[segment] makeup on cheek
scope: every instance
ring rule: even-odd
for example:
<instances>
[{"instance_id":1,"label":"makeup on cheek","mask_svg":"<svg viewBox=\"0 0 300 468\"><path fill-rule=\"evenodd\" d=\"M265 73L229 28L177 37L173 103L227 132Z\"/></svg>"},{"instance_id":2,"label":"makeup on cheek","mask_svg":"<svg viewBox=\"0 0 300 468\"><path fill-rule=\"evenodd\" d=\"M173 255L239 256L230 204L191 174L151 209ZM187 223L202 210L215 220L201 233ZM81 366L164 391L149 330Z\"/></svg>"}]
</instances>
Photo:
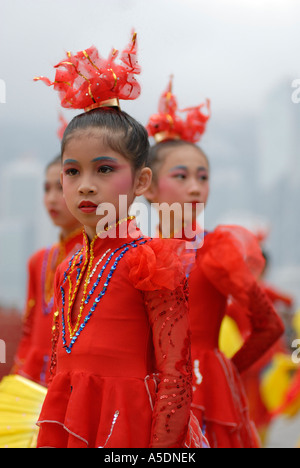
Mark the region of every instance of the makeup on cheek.
<instances>
[{"instance_id":1,"label":"makeup on cheek","mask_svg":"<svg viewBox=\"0 0 300 468\"><path fill-rule=\"evenodd\" d=\"M158 189L158 196L160 201L163 202L171 203L175 202L180 201L180 196L182 192L182 185L178 179L168 176L167 177L163 177L159 179L157 187Z\"/></svg>"},{"instance_id":2,"label":"makeup on cheek","mask_svg":"<svg viewBox=\"0 0 300 468\"><path fill-rule=\"evenodd\" d=\"M119 194L128 194L133 187L133 178L131 170L121 170L123 171L115 172L113 175L111 179L115 192Z\"/></svg>"}]
</instances>

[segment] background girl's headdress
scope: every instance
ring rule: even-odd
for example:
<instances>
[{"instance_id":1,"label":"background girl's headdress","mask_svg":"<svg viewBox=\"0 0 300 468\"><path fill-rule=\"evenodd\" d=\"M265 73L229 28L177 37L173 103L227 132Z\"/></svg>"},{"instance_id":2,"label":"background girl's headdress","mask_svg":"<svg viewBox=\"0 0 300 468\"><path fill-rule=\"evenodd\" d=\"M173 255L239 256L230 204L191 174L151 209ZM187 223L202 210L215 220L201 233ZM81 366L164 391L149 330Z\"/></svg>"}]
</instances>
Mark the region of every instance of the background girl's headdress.
<instances>
[{"instance_id":1,"label":"background girl's headdress","mask_svg":"<svg viewBox=\"0 0 300 468\"><path fill-rule=\"evenodd\" d=\"M62 140L63 138L64 133L68 125L68 122L62 114L60 112L59 117L60 127L58 129L57 134L59 139Z\"/></svg>"},{"instance_id":2,"label":"background girl's headdress","mask_svg":"<svg viewBox=\"0 0 300 468\"><path fill-rule=\"evenodd\" d=\"M185 109L180 111L177 104L177 100L172 91L172 77L167 88L167 89L161 96L159 103L158 113L151 116L147 126L148 135L154 137L157 143L168 140L180 139L188 142L195 143L200 140L206 129L206 125L211 115L210 102L207 98L206 102L198 106ZM179 116L179 112L186 113L185 119Z\"/></svg>"},{"instance_id":3,"label":"background girl's headdress","mask_svg":"<svg viewBox=\"0 0 300 468\"><path fill-rule=\"evenodd\" d=\"M102 58L99 54L98 50L93 46L74 55L68 51L66 58L55 66L56 72L55 79L52 83L48 78L42 76L34 78L34 81L42 80L47 86L53 86L59 93L62 106L66 108L90 110L97 107L112 106L119 106L119 100L134 100L139 96L141 91L140 86L136 80L135 75L140 74L141 70L137 60L137 34L133 33L131 41L121 54L118 64L117 59L119 52L114 48L107 59Z\"/></svg>"}]
</instances>

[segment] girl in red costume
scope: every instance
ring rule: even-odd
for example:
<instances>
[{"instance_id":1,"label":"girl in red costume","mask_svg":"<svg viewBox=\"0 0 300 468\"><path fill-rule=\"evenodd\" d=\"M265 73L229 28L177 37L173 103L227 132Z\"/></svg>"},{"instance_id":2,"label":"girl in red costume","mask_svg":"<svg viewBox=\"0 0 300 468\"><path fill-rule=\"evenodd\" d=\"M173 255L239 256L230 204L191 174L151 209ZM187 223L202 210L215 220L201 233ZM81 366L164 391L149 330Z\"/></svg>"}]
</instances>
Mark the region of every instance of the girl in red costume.
<instances>
[{"instance_id":1,"label":"girl in red costume","mask_svg":"<svg viewBox=\"0 0 300 468\"><path fill-rule=\"evenodd\" d=\"M53 315L53 294L54 278L57 266L66 258L80 249L83 243L82 227L69 211L64 200L60 179L61 167L60 155L47 166L44 188L44 203L54 225L60 227L60 238L58 243L37 252L30 258L28 265L28 281L27 304L22 338L15 359L14 372L47 387L49 377L50 357L52 348L51 344Z\"/></svg>"},{"instance_id":2,"label":"girl in red costume","mask_svg":"<svg viewBox=\"0 0 300 468\"><path fill-rule=\"evenodd\" d=\"M60 158L56 158L47 166L45 181L45 193L44 202L53 223L61 229L60 242L48 248L40 250L31 257L28 264L28 297L24 322L23 335L15 359L15 364L11 374L3 379L0 385L0 448L27 448L35 446L37 433L35 425L44 399L49 378L50 359L52 347L53 299L54 283L54 276L57 267L68 255L82 247L83 239L81 226L68 210L63 197L60 179L61 165Z\"/></svg>"},{"instance_id":3,"label":"girl in red costume","mask_svg":"<svg viewBox=\"0 0 300 468\"><path fill-rule=\"evenodd\" d=\"M158 143L150 150L150 166L153 172L153 182L146 196L150 202L172 204L176 202L182 206L183 217L173 217L173 236L179 238L188 236L190 241L194 235L195 246L204 240L203 247L196 250L196 263L189 276L190 301L189 299L192 340L192 352L194 376L193 410L203 428L206 427L206 435L212 448L253 448L259 446L259 441L249 417L247 403L239 374L245 370L263 354L279 337L283 332L283 326L266 295L258 286L256 279L263 266L263 258L256 238L243 228L236 226L220 226L211 232L205 232L195 223L202 204L206 204L209 194L210 169L207 157L195 143L203 133L209 116L209 108L208 104L192 109L186 109L187 116L184 120L178 112L176 100L170 86L161 99L159 113L151 117L148 126L149 136L156 136ZM237 301L245 306L252 328L251 334L241 350L230 361L221 353L218 346L220 329L229 299L233 301ZM185 217L184 204L191 204L190 217ZM160 234L164 235L164 226L160 225ZM186 228L191 225L190 234Z\"/></svg>"},{"instance_id":4,"label":"girl in red costume","mask_svg":"<svg viewBox=\"0 0 300 468\"><path fill-rule=\"evenodd\" d=\"M192 392L191 383L192 375L191 366L186 278L172 241L152 240L143 236L128 213L131 203L149 187L152 171L146 167L149 145L147 132L139 123L120 109L118 99L135 99L141 91L134 75L140 72L136 57L136 34L127 48L122 52L120 65L115 61L118 54L115 48L107 61L101 58L94 47L68 57L58 65L54 84L42 78L49 85L60 91L62 105L86 110L71 121L65 132L62 144L62 182L65 199L71 212L85 227L83 249L58 268L55 283L55 329L53 341L54 349L52 364L53 378L39 420L40 429L38 447L103 447L107 448L150 447L180 447L191 443L189 427ZM126 202L122 208L119 203L120 196L125 196Z\"/></svg>"},{"instance_id":5,"label":"girl in red costume","mask_svg":"<svg viewBox=\"0 0 300 468\"><path fill-rule=\"evenodd\" d=\"M258 360L248 369L242 375L242 379L249 405L249 410L251 418L254 422L259 433L262 442L265 447L268 436L268 431L271 423L274 419L274 409L279 407L282 402L296 369L296 365L291 360L288 344L289 335L282 337ZM229 305L227 312L227 316L224 320L232 319L230 328L226 325L220 341L221 348L228 357L232 357L236 349L240 348L251 332L251 323L247 315L247 311L241 309L240 303L234 302ZM290 329L290 320L286 320L292 315L293 298L281 292L265 282L264 278L268 264L268 256L263 250L263 255L265 259L265 267L261 275L259 282L260 287L266 294L286 326L286 331ZM235 339L232 333L232 323L237 325L238 329L237 335L238 340ZM260 231L256 236L260 242L267 236ZM227 345L222 347L225 330L227 331Z\"/></svg>"}]
</instances>

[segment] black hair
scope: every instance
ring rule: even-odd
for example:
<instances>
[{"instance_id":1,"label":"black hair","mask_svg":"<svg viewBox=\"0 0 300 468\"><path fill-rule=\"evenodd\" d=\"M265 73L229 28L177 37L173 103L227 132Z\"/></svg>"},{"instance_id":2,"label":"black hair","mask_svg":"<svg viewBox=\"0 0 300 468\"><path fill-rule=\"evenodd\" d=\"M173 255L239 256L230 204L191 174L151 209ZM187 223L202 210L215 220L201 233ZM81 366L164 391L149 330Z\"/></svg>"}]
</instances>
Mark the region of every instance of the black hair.
<instances>
[{"instance_id":1,"label":"black hair","mask_svg":"<svg viewBox=\"0 0 300 468\"><path fill-rule=\"evenodd\" d=\"M131 162L134 170L137 170L146 166L148 161L149 145L148 133L144 127L132 117L125 112L113 107L106 107L104 108L98 108L81 114L73 118L65 130L61 145L61 157L62 157L67 143L76 132L92 128L103 130L101 136L105 144L115 151L122 155Z\"/></svg>"},{"instance_id":2,"label":"black hair","mask_svg":"<svg viewBox=\"0 0 300 468\"><path fill-rule=\"evenodd\" d=\"M205 158L209 167L209 162L208 158L201 148L194 144L193 143L178 139L173 140L167 140L156 144L152 146L149 151L148 165L151 169L153 174L153 181L156 182L158 177L158 172L160 167L171 150L180 147L186 146L190 146L197 149Z\"/></svg>"},{"instance_id":3,"label":"black hair","mask_svg":"<svg viewBox=\"0 0 300 468\"><path fill-rule=\"evenodd\" d=\"M265 262L265 267L268 267L270 263L270 256L268 252L266 252L263 248L262 250L262 254L264 258Z\"/></svg>"}]
</instances>

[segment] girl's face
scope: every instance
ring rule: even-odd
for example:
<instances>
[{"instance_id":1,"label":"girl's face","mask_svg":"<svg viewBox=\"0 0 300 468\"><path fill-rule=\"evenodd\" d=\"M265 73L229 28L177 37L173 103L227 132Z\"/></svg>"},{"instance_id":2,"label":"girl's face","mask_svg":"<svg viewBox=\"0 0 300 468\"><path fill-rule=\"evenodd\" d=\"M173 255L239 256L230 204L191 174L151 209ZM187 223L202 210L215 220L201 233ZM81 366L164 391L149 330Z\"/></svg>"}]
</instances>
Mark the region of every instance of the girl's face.
<instances>
[{"instance_id":1,"label":"girl's face","mask_svg":"<svg viewBox=\"0 0 300 468\"><path fill-rule=\"evenodd\" d=\"M157 180L153 182L150 189L147 193L147 198L152 202L160 204L164 202L170 205L174 203L179 203L183 209L185 203L190 203L196 211L196 204L201 203L206 204L209 194L209 165L207 160L203 153L198 149L189 145L174 148L167 153L158 171Z\"/></svg>"},{"instance_id":2,"label":"girl's face","mask_svg":"<svg viewBox=\"0 0 300 468\"><path fill-rule=\"evenodd\" d=\"M60 227L68 233L80 226L77 220L73 216L68 209L64 198L60 179L61 169L61 165L58 163L49 167L46 173L45 181L44 186L44 203L50 217L55 225Z\"/></svg>"},{"instance_id":3,"label":"girl's face","mask_svg":"<svg viewBox=\"0 0 300 468\"><path fill-rule=\"evenodd\" d=\"M113 205L116 215L115 223L119 220L119 216L124 217L124 211L120 212L119 201L119 195L127 195L127 204L125 216L127 216L129 208L136 196L142 195L151 183L151 170L147 168L134 172L131 163L122 155L116 152L104 144L99 130L87 129L74 134L66 144L63 156L62 183L65 200L70 211L85 227L88 237L93 238L97 232L97 225L103 216L96 213L98 207L102 204L109 204Z\"/></svg>"}]
</instances>

